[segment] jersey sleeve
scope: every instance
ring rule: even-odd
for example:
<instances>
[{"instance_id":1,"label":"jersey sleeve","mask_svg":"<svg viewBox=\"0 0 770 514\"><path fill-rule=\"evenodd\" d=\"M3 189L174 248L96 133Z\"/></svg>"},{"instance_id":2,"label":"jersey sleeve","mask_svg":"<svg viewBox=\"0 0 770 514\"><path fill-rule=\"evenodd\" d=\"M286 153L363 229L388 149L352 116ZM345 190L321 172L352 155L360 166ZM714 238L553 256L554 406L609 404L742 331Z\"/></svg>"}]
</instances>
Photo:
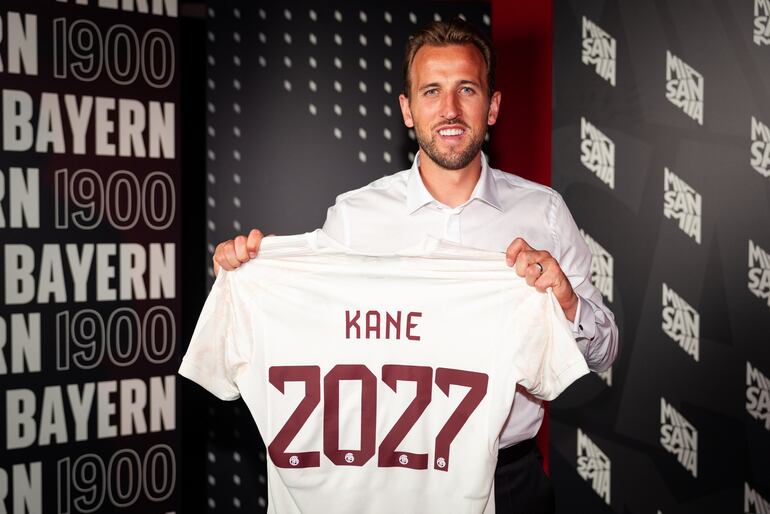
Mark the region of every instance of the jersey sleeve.
<instances>
[{"instance_id":1,"label":"jersey sleeve","mask_svg":"<svg viewBox=\"0 0 770 514\"><path fill-rule=\"evenodd\" d=\"M338 196L336 204L328 208L326 219L322 228L323 232L336 241L346 245L350 245L350 229L346 214L345 206Z\"/></svg>"},{"instance_id":2,"label":"jersey sleeve","mask_svg":"<svg viewBox=\"0 0 770 514\"><path fill-rule=\"evenodd\" d=\"M222 400L234 400L240 398L240 392L235 382L239 372L249 362L248 353L243 347L244 337L236 338L237 329L236 312L232 292L233 273L221 271L208 296L198 320L190 343L179 370L179 374L197 383Z\"/></svg>"},{"instance_id":3,"label":"jersey sleeve","mask_svg":"<svg viewBox=\"0 0 770 514\"><path fill-rule=\"evenodd\" d=\"M580 351L567 321L552 292L548 290L546 294L534 292L518 309L515 318L521 322L513 328L515 334L517 349L514 366L518 372L518 382L533 395L543 400L552 400L576 380L589 372L585 359Z\"/></svg>"}]
</instances>

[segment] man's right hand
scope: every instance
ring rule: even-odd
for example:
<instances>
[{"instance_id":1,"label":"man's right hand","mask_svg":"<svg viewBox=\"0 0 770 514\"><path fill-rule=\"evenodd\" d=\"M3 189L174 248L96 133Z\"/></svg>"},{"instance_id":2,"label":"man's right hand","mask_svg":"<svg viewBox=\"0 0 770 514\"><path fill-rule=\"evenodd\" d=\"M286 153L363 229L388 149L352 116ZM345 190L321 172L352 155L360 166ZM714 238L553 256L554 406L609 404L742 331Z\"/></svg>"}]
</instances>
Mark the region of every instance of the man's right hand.
<instances>
[{"instance_id":1,"label":"man's right hand","mask_svg":"<svg viewBox=\"0 0 770 514\"><path fill-rule=\"evenodd\" d=\"M218 275L220 268L231 271L239 267L244 263L257 256L263 235L258 229L252 229L247 236L240 235L230 240L225 241L217 245L213 258L213 265L215 276Z\"/></svg>"}]
</instances>

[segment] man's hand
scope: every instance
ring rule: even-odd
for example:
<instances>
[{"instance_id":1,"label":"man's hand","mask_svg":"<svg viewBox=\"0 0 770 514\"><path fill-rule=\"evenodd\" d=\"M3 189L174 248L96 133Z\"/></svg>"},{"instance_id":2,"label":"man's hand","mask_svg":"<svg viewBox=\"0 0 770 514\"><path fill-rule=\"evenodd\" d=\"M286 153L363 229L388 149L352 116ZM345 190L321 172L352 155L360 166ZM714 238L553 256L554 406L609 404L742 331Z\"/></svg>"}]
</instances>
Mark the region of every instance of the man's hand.
<instances>
[{"instance_id":1,"label":"man's hand","mask_svg":"<svg viewBox=\"0 0 770 514\"><path fill-rule=\"evenodd\" d=\"M213 258L213 266L215 275L218 275L220 268L231 271L241 266L241 264L247 262L257 256L263 235L258 229L252 229L248 235L248 237L241 235L221 243L217 245Z\"/></svg>"},{"instance_id":2,"label":"man's hand","mask_svg":"<svg viewBox=\"0 0 770 514\"><path fill-rule=\"evenodd\" d=\"M534 250L523 238L516 238L509 246L506 251L506 261L509 266L514 266L517 274L525 279L527 284L534 287L540 292L544 292L550 287L569 321L574 321L578 304L578 298L571 285L556 259L547 251Z\"/></svg>"}]
</instances>

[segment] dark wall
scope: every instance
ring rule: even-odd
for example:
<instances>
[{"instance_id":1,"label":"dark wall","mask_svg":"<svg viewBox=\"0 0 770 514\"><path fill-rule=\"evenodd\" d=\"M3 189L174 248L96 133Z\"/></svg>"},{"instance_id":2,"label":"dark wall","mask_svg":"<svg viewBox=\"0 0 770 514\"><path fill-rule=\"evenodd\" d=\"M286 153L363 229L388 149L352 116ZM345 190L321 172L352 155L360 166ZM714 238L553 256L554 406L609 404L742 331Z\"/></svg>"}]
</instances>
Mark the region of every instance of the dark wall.
<instances>
[{"instance_id":1,"label":"dark wall","mask_svg":"<svg viewBox=\"0 0 770 514\"><path fill-rule=\"evenodd\" d=\"M207 266L202 265L200 257L206 250L205 210L200 207L206 202L205 181L205 111L201 108L206 103L206 64L204 59L206 47L206 6L201 2L181 2L180 9L181 82L185 85L180 92L182 147L181 163L185 178L182 182L182 235L185 253L181 263L182 285L182 339L184 350L192 336L197 318L207 294ZM209 393L190 381L183 378L180 382L182 471L179 484L184 492L181 499L181 512L188 513L202 512L205 504L206 462L202 444L206 440L207 428L200 420L205 416Z\"/></svg>"},{"instance_id":2,"label":"dark wall","mask_svg":"<svg viewBox=\"0 0 770 514\"><path fill-rule=\"evenodd\" d=\"M32 2L5 0L0 7L0 267L0 512L169 512L179 510L179 457L177 369L180 360L181 292L181 202L178 8L176 1L124 3L58 1Z\"/></svg>"},{"instance_id":3,"label":"dark wall","mask_svg":"<svg viewBox=\"0 0 770 514\"><path fill-rule=\"evenodd\" d=\"M770 121L770 48L767 37L768 13L766 2L656 2L577 1L555 3L553 154L555 188L562 192L594 252L593 278L616 315L621 332L621 355L609 374L588 376L554 404L552 422L552 467L562 512L743 512L767 512L770 495L770 422L768 382L770 355L768 351L770 276L767 257L770 250L770 193L767 125Z\"/></svg>"}]
</instances>

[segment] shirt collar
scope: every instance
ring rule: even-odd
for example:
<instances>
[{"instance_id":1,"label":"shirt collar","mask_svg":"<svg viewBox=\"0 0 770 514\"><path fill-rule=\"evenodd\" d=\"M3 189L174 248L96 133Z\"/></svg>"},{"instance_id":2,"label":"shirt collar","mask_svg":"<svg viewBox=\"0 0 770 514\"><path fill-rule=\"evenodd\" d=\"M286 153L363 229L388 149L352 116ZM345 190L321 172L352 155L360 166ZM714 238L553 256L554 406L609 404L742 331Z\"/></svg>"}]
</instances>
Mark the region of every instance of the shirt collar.
<instances>
[{"instance_id":1,"label":"shirt collar","mask_svg":"<svg viewBox=\"0 0 770 514\"><path fill-rule=\"evenodd\" d=\"M425 186L419 172L419 161L420 153L418 152L411 166L407 183L406 200L406 206L408 214L412 214L421 208L433 202L439 203L432 196ZM478 199L501 211L502 209L497 193L497 187L488 164L486 155L482 152L481 155L481 172L480 177L468 202Z\"/></svg>"},{"instance_id":2,"label":"shirt collar","mask_svg":"<svg viewBox=\"0 0 770 514\"><path fill-rule=\"evenodd\" d=\"M409 174L407 183L406 200L406 205L408 214L412 214L419 209L435 200L425 186L419 172L419 161L420 153L418 152L413 161Z\"/></svg>"}]
</instances>

